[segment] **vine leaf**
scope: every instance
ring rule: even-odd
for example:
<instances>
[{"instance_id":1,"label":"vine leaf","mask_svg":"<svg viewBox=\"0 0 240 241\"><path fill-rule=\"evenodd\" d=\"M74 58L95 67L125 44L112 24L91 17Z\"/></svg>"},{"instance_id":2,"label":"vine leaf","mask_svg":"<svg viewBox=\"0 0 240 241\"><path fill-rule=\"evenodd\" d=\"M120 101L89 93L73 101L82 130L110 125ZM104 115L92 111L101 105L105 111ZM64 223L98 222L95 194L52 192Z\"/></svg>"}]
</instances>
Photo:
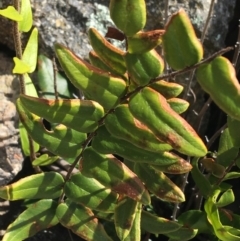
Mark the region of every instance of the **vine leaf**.
<instances>
[{"instance_id":1,"label":"vine leaf","mask_svg":"<svg viewBox=\"0 0 240 241\"><path fill-rule=\"evenodd\" d=\"M44 154L40 156L34 160L33 159L32 165L35 166L44 166L49 165L53 163L59 159L59 157L57 156L51 156L51 158L48 154Z\"/></svg>"},{"instance_id":2,"label":"vine leaf","mask_svg":"<svg viewBox=\"0 0 240 241\"><path fill-rule=\"evenodd\" d=\"M14 222L9 225L3 238L2 241L21 241L26 239L27 238L31 237L40 231L51 227L59 223L58 219L55 214L56 212L57 206L57 202L50 199L44 199L30 205L29 207L16 218Z\"/></svg>"},{"instance_id":3,"label":"vine leaf","mask_svg":"<svg viewBox=\"0 0 240 241\"><path fill-rule=\"evenodd\" d=\"M21 14L12 6L8 6L7 8L3 9L0 10L0 15L1 15L12 20L17 21L19 22L23 20L23 18Z\"/></svg>"},{"instance_id":4,"label":"vine leaf","mask_svg":"<svg viewBox=\"0 0 240 241\"><path fill-rule=\"evenodd\" d=\"M23 19L18 25L19 26L19 30L23 32L29 32L33 24L33 19L31 5L30 0L21 0L21 11L20 13Z\"/></svg>"},{"instance_id":5,"label":"vine leaf","mask_svg":"<svg viewBox=\"0 0 240 241\"><path fill-rule=\"evenodd\" d=\"M31 199L57 198L61 195L63 191L62 188L64 181L63 177L59 174L55 172L48 172L46 173L42 173L29 176L18 181L12 184L10 184L6 186L0 187L0 197L6 200L10 200Z\"/></svg>"}]
</instances>

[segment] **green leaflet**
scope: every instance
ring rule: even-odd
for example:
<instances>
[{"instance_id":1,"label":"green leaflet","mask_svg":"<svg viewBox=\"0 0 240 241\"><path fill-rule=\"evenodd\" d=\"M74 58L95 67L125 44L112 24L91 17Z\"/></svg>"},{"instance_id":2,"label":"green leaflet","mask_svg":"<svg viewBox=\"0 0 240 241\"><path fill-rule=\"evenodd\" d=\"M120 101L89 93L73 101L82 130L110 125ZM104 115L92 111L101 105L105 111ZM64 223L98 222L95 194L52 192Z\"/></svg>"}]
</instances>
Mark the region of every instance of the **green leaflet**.
<instances>
[{"instance_id":1,"label":"green leaflet","mask_svg":"<svg viewBox=\"0 0 240 241\"><path fill-rule=\"evenodd\" d=\"M16 218L14 222L9 225L3 238L2 241L21 241L33 236L35 234L42 230L49 228L59 223L58 219L55 214L56 212L57 206L57 202L50 199L46 199L38 201L32 204L23 212Z\"/></svg>"},{"instance_id":2,"label":"green leaflet","mask_svg":"<svg viewBox=\"0 0 240 241\"><path fill-rule=\"evenodd\" d=\"M17 21L18 21L18 22L23 20L22 15L20 15L18 11L12 6L8 6L7 8L3 9L0 10L0 15L1 15L12 20Z\"/></svg>"},{"instance_id":3,"label":"green leaflet","mask_svg":"<svg viewBox=\"0 0 240 241\"><path fill-rule=\"evenodd\" d=\"M161 94L167 99L177 97L183 90L183 86L179 84L173 82L169 82L162 80L160 80L150 85L151 88L155 90Z\"/></svg>"},{"instance_id":4,"label":"green leaflet","mask_svg":"<svg viewBox=\"0 0 240 241\"><path fill-rule=\"evenodd\" d=\"M55 44L55 51L60 63L66 74L75 87L80 89L91 99L96 101L106 109L110 109L116 105L121 97L125 94L126 90L126 84L123 79L111 76L109 73L99 69L93 66L82 60L75 55L67 48L59 44Z\"/></svg>"},{"instance_id":5,"label":"green leaflet","mask_svg":"<svg viewBox=\"0 0 240 241\"><path fill-rule=\"evenodd\" d=\"M193 169L192 167L191 174L193 179L199 189L201 193L205 198L209 196L210 195L212 191L212 187L209 181L205 175L199 170L198 165L198 158L194 158L192 162Z\"/></svg>"},{"instance_id":6,"label":"green leaflet","mask_svg":"<svg viewBox=\"0 0 240 241\"><path fill-rule=\"evenodd\" d=\"M166 235L170 238L169 239L168 241L185 241L193 239L196 235L197 235L198 231L197 229L194 229L186 227L182 227L176 231L169 233Z\"/></svg>"},{"instance_id":7,"label":"green leaflet","mask_svg":"<svg viewBox=\"0 0 240 241\"><path fill-rule=\"evenodd\" d=\"M238 139L238 129L236 125L236 129L237 128L236 130L232 124L236 123L237 124L238 121L234 120L230 122L230 118L228 116L228 122L229 128L226 128L221 135L220 138L218 150L217 160L216 160L219 164L225 166L223 167L228 167L231 163L233 159L237 156L238 152L238 150L237 146L235 147L233 143L234 139L236 140L238 140L232 137L234 136L236 136ZM231 130L231 135L230 133L230 128Z\"/></svg>"},{"instance_id":8,"label":"green leaflet","mask_svg":"<svg viewBox=\"0 0 240 241\"><path fill-rule=\"evenodd\" d=\"M195 34L193 27L187 15L183 9L180 9L177 13L173 14L169 20L165 28L165 32L162 37L162 41L164 53L164 55L169 65L174 69L179 70L197 63L202 59L203 55L203 50L202 46L200 42Z\"/></svg>"},{"instance_id":9,"label":"green leaflet","mask_svg":"<svg viewBox=\"0 0 240 241\"><path fill-rule=\"evenodd\" d=\"M136 163L134 169L135 172L138 176L145 184L148 189L163 201L171 202L175 203L184 202L185 198L183 193L180 188L179 188L166 176L161 172L146 164Z\"/></svg>"},{"instance_id":10,"label":"green leaflet","mask_svg":"<svg viewBox=\"0 0 240 241\"><path fill-rule=\"evenodd\" d=\"M148 212L144 211L142 211L141 220L141 227L146 231L150 233L157 234L165 234L173 232L179 230L182 226L182 225L174 221L169 220L165 218L159 217Z\"/></svg>"},{"instance_id":11,"label":"green leaflet","mask_svg":"<svg viewBox=\"0 0 240 241\"><path fill-rule=\"evenodd\" d=\"M228 115L227 121L229 134L228 133L229 137L230 140L228 141L236 148L240 148L240 140L239 131L240 125L240 121L232 118L229 116Z\"/></svg>"},{"instance_id":12,"label":"green leaflet","mask_svg":"<svg viewBox=\"0 0 240 241\"><path fill-rule=\"evenodd\" d=\"M140 241L141 239L141 229L140 227L141 223L141 219L142 207L141 203L138 203L135 213L135 218L134 218L132 226L128 235L124 240L125 241Z\"/></svg>"},{"instance_id":13,"label":"green leaflet","mask_svg":"<svg viewBox=\"0 0 240 241\"><path fill-rule=\"evenodd\" d=\"M46 130L42 122L41 118L31 113L26 109L22 105L19 98L16 103L20 118L24 126L34 141L43 146L47 148L51 152L62 157L69 158L74 158L79 155L81 151L81 147L82 143L86 140L86 134L75 131L67 128L63 125L59 125L55 127L53 127L51 131Z\"/></svg>"},{"instance_id":14,"label":"green leaflet","mask_svg":"<svg viewBox=\"0 0 240 241\"><path fill-rule=\"evenodd\" d=\"M79 203L89 208L94 210L103 211L107 213L113 213L115 208L118 196L119 195L115 193L108 189L99 182L96 179L87 177L80 173L77 173L72 175L69 181L65 184L64 188L64 192L67 197L72 201L78 203Z\"/></svg>"},{"instance_id":15,"label":"green leaflet","mask_svg":"<svg viewBox=\"0 0 240 241\"><path fill-rule=\"evenodd\" d=\"M159 93L152 89L147 87L140 92L131 97L129 103L129 108L134 117L135 117L145 124L159 139L171 145L173 148L182 153L191 156L203 156L207 154L207 150L204 144L200 138L191 126L179 115L174 111L171 108L164 97Z\"/></svg>"},{"instance_id":16,"label":"green leaflet","mask_svg":"<svg viewBox=\"0 0 240 241\"><path fill-rule=\"evenodd\" d=\"M145 32L140 31L134 35L130 37L127 38L128 46L128 52L131 54L141 54L149 51L153 49L159 45L162 41L162 35L164 34L165 30L156 29L158 30L154 30Z\"/></svg>"},{"instance_id":17,"label":"green leaflet","mask_svg":"<svg viewBox=\"0 0 240 241\"><path fill-rule=\"evenodd\" d=\"M236 73L234 68L228 59L224 58L226 57L219 56L209 63L203 64L197 69L196 74L197 80L203 89L205 91L209 94L215 103L226 113L231 117L235 119L240 120L240 111L239 107L240 103L240 86L238 81L236 77Z\"/></svg>"},{"instance_id":18,"label":"green leaflet","mask_svg":"<svg viewBox=\"0 0 240 241\"><path fill-rule=\"evenodd\" d=\"M63 177L59 174L55 172L48 172L46 173L42 173L29 176L25 178L23 178L16 182L12 184L10 184L6 186L0 187L0 197L6 200L10 200L31 199L57 198L61 195L63 190L62 189L64 182L64 181Z\"/></svg>"},{"instance_id":19,"label":"green leaflet","mask_svg":"<svg viewBox=\"0 0 240 241\"><path fill-rule=\"evenodd\" d=\"M101 60L112 70L120 75L124 75L126 71L126 65L123 57L124 53L123 51L114 46L109 42L95 29L91 27L88 31L88 36L91 44L94 50Z\"/></svg>"},{"instance_id":20,"label":"green leaflet","mask_svg":"<svg viewBox=\"0 0 240 241\"><path fill-rule=\"evenodd\" d=\"M118 193L126 195L131 198L145 204L150 204L150 197L148 192L139 178L123 163L117 159L111 154L107 155L100 154L91 147L87 147L83 153L83 158L80 163L80 170L84 176L85 175L89 177L93 177L105 186Z\"/></svg>"},{"instance_id":21,"label":"green leaflet","mask_svg":"<svg viewBox=\"0 0 240 241\"><path fill-rule=\"evenodd\" d=\"M160 153L171 150L173 148L167 144L162 142L154 135L150 129L138 120L134 118L129 109L127 104L121 104L123 105L118 105L114 112L110 114L106 117L105 122L106 127L110 134L116 137L132 143L134 145L145 150Z\"/></svg>"},{"instance_id":22,"label":"green leaflet","mask_svg":"<svg viewBox=\"0 0 240 241\"><path fill-rule=\"evenodd\" d=\"M206 214L207 212L207 217L213 228L216 236L221 240L224 241L239 241L240 239L240 230L234 228L230 226L226 226L222 225L219 215L218 209L217 206L217 199L221 191L218 189L213 192L213 193L206 201L204 207Z\"/></svg>"},{"instance_id":23,"label":"green leaflet","mask_svg":"<svg viewBox=\"0 0 240 241\"><path fill-rule=\"evenodd\" d=\"M41 96L42 98L51 99L55 99L54 80L54 75L53 64L52 60L48 58L44 55L40 54L38 57L37 62L37 66L38 72L37 70L38 85L40 89ZM71 91L71 87L72 87L69 81L58 72L56 74L56 78L57 90L59 98L66 98L64 99L70 98L74 99L73 91Z\"/></svg>"},{"instance_id":24,"label":"green leaflet","mask_svg":"<svg viewBox=\"0 0 240 241\"><path fill-rule=\"evenodd\" d=\"M198 230L198 234L201 233L207 233L212 232L212 228L209 222L208 222L206 213L204 211L196 210L188 210L190 211L185 212L178 217L178 222L184 226L193 229Z\"/></svg>"},{"instance_id":25,"label":"green leaflet","mask_svg":"<svg viewBox=\"0 0 240 241\"><path fill-rule=\"evenodd\" d=\"M58 218L60 223L67 228L71 230L76 234L82 238L87 241L97 241L101 240L108 241L112 241L112 240L107 234L104 229L102 225L94 215L91 210L79 204L72 202L68 199L67 199L65 203L62 203L58 205L56 214Z\"/></svg>"},{"instance_id":26,"label":"green leaflet","mask_svg":"<svg viewBox=\"0 0 240 241\"><path fill-rule=\"evenodd\" d=\"M176 163L168 165L161 166L159 165L151 165L153 168L159 171L171 174L181 174L186 173L192 170L192 166L189 162L184 160L185 159L181 159L176 162Z\"/></svg>"},{"instance_id":27,"label":"green leaflet","mask_svg":"<svg viewBox=\"0 0 240 241\"><path fill-rule=\"evenodd\" d=\"M127 141L119 139L111 135L107 130L105 126L101 126L97 131L97 135L93 138L92 145L93 148L100 153L107 154L116 154L128 160L135 162L139 162L151 164L164 166L173 164L183 159L175 154L169 152L157 153L152 152L139 148Z\"/></svg>"},{"instance_id":28,"label":"green leaflet","mask_svg":"<svg viewBox=\"0 0 240 241\"><path fill-rule=\"evenodd\" d=\"M178 98L171 98L167 100L167 102L170 106L176 113L181 114L187 110L189 106L189 102L186 101L186 100Z\"/></svg>"},{"instance_id":29,"label":"green leaflet","mask_svg":"<svg viewBox=\"0 0 240 241\"><path fill-rule=\"evenodd\" d=\"M52 123L61 123L75 130L86 133L94 131L98 126L98 121L102 118L104 114L104 110L102 106L97 103L98 102L88 100L72 99L71 100L67 99L63 100L50 100L38 98L30 97L31 96L20 95L20 99L25 108L31 112L47 120Z\"/></svg>"},{"instance_id":30,"label":"green leaflet","mask_svg":"<svg viewBox=\"0 0 240 241\"><path fill-rule=\"evenodd\" d=\"M32 163L33 166L44 166L49 165L53 163L59 159L59 157L57 156L51 156L51 158L48 154L44 154L34 160Z\"/></svg>"},{"instance_id":31,"label":"green leaflet","mask_svg":"<svg viewBox=\"0 0 240 241\"><path fill-rule=\"evenodd\" d=\"M148 83L152 79L157 77L163 72L164 66L164 61L156 51L157 50L153 50L140 54L130 54L128 51L125 55L124 58L126 62L128 73L130 77L136 84L140 85L144 85Z\"/></svg>"},{"instance_id":32,"label":"green leaflet","mask_svg":"<svg viewBox=\"0 0 240 241\"><path fill-rule=\"evenodd\" d=\"M125 198L120 199L117 204L115 210L114 215L114 219L115 227L117 234L120 239L121 240L125 240L126 236L127 238L133 226L135 219L137 210L139 207L139 203L136 201L127 197L123 197ZM140 229L140 223L139 221L139 225L138 229Z\"/></svg>"},{"instance_id":33,"label":"green leaflet","mask_svg":"<svg viewBox=\"0 0 240 241\"><path fill-rule=\"evenodd\" d=\"M116 26L128 36L132 36L142 29L144 28L146 21L146 10L145 1L143 0L111 0L110 3L110 7L109 5L111 19L112 19Z\"/></svg>"}]
</instances>

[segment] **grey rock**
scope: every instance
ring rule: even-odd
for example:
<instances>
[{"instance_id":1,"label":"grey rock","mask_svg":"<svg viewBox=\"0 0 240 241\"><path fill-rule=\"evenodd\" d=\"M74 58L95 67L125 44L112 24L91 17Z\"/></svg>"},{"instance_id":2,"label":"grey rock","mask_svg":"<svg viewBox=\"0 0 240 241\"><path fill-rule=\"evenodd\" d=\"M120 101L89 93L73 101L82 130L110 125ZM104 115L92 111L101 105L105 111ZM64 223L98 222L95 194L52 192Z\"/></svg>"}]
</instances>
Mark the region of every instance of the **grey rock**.
<instances>
[{"instance_id":1,"label":"grey rock","mask_svg":"<svg viewBox=\"0 0 240 241\"><path fill-rule=\"evenodd\" d=\"M87 59L88 52L91 48L87 38L87 30L90 26L97 28L100 32L105 33L108 26L114 26L110 18L108 8L109 0L100 0L96 1L90 0L60 0L56 1L38 0L32 1L35 24L38 28L40 33L40 51L53 55L53 46L54 42L58 42L64 44L73 50L77 54ZM228 24L232 16L236 0L220 0L215 3L214 13L205 40L205 46L208 52L212 52L224 47L224 42L228 28ZM199 37L203 29L208 12L211 0L179 0L169 1L168 16L179 9L184 8L187 12ZM146 0L148 12L148 21L145 29L163 28L166 21L165 14L165 0ZM11 22L0 17L0 42L6 44L11 48L13 48L12 36L10 31L11 27ZM0 6L5 7L12 2L8 0L0 0Z\"/></svg>"},{"instance_id":2,"label":"grey rock","mask_svg":"<svg viewBox=\"0 0 240 241\"><path fill-rule=\"evenodd\" d=\"M6 185L7 183L11 181L22 168L23 157L20 146L19 142L18 121L16 109L15 104L16 99L19 94L18 90L19 90L18 80L16 78L12 73L13 62L11 58L0 52L0 186Z\"/></svg>"}]
</instances>

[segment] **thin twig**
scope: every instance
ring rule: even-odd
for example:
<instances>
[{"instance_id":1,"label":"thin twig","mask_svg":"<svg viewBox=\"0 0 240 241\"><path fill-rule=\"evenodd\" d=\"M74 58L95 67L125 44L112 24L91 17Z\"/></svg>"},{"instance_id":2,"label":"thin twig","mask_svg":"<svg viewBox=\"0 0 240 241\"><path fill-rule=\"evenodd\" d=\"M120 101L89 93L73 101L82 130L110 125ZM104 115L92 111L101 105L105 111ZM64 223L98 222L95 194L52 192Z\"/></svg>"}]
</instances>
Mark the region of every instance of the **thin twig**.
<instances>
[{"instance_id":1,"label":"thin twig","mask_svg":"<svg viewBox=\"0 0 240 241\"><path fill-rule=\"evenodd\" d=\"M54 80L53 78L54 84L54 91L55 99L58 100L59 95L57 89L57 73L58 71L55 59L55 58L54 56L52 60L53 70L53 74Z\"/></svg>"},{"instance_id":2,"label":"thin twig","mask_svg":"<svg viewBox=\"0 0 240 241\"><path fill-rule=\"evenodd\" d=\"M226 122L216 133L215 132L213 136L212 136L207 144L207 147L209 150L211 146L214 142L219 136L222 132L225 128L226 130L227 124Z\"/></svg>"},{"instance_id":3,"label":"thin twig","mask_svg":"<svg viewBox=\"0 0 240 241\"><path fill-rule=\"evenodd\" d=\"M240 24L238 26L238 35L237 42L236 42L234 54L232 62L233 66L236 67L240 51ZM240 23L240 19L239 22Z\"/></svg>"},{"instance_id":4,"label":"thin twig","mask_svg":"<svg viewBox=\"0 0 240 241\"><path fill-rule=\"evenodd\" d=\"M208 13L208 15L205 23L204 28L202 32L200 41L203 45L204 41L208 27L209 26L211 17L213 12L215 0L212 0L210 6ZM187 100L186 99L192 84L193 78L195 74L195 68L190 74L189 80L185 91L184 94L183 99Z\"/></svg>"},{"instance_id":5,"label":"thin twig","mask_svg":"<svg viewBox=\"0 0 240 241\"><path fill-rule=\"evenodd\" d=\"M16 57L20 59L22 59L22 49L21 34L19 30L18 23L17 21L13 21L13 36L15 48L16 53ZM25 94L25 89L24 76L22 74L18 74L18 76L20 84L20 92L21 94ZM18 12L20 12L20 1L18 0L13 0L13 5Z\"/></svg>"}]
</instances>

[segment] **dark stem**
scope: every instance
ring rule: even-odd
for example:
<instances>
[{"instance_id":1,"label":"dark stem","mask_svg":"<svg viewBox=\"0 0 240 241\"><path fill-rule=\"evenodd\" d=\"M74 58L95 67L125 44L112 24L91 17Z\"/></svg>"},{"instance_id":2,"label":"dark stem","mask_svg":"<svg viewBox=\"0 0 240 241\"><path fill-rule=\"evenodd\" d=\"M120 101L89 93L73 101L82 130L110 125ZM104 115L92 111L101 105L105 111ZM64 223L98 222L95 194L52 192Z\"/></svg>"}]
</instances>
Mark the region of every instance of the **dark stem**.
<instances>
[{"instance_id":1,"label":"dark stem","mask_svg":"<svg viewBox=\"0 0 240 241\"><path fill-rule=\"evenodd\" d=\"M54 82L54 90L55 98L56 100L60 99L57 97L59 97L57 89L57 73L58 71L55 59L55 56L52 60L53 70L53 74L54 80L53 78Z\"/></svg>"}]
</instances>

